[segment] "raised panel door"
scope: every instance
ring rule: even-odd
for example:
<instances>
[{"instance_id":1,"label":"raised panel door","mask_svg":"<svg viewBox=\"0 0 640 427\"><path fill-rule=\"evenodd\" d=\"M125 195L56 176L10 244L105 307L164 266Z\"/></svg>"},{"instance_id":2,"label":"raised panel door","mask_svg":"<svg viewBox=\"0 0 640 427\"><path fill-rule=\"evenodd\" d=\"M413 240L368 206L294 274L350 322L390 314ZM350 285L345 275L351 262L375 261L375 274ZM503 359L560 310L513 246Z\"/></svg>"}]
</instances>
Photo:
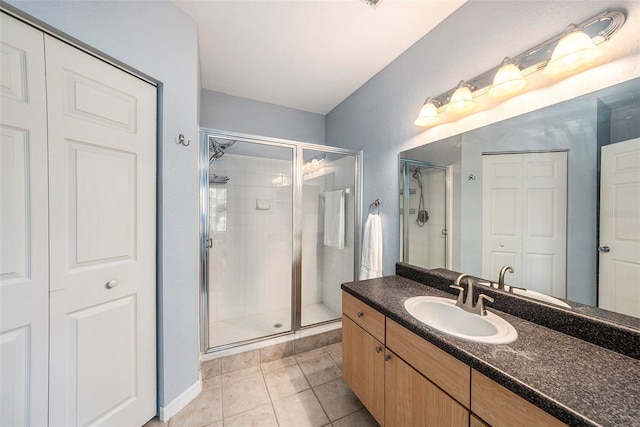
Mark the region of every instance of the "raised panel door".
<instances>
[{"instance_id":1,"label":"raised panel door","mask_svg":"<svg viewBox=\"0 0 640 427\"><path fill-rule=\"evenodd\" d=\"M637 317L640 316L640 286L637 281L640 276L640 206L638 202L638 194L640 194L640 138L602 147L601 195L600 212L600 247L609 247L609 251L600 251L599 256L599 307Z\"/></svg>"},{"instance_id":2,"label":"raised panel door","mask_svg":"<svg viewBox=\"0 0 640 427\"><path fill-rule=\"evenodd\" d=\"M55 425L142 425L156 413L155 293L156 289L155 270L156 120L156 89L137 78L50 37L46 37L49 143L51 289L50 424Z\"/></svg>"},{"instance_id":3,"label":"raised panel door","mask_svg":"<svg viewBox=\"0 0 640 427\"><path fill-rule=\"evenodd\" d=\"M487 155L483 156L482 192L483 196L482 217L483 225L482 277L496 281L499 270L504 265L510 265L514 267L515 273L511 283L520 284L520 270L522 254L522 154L506 154L504 155Z\"/></svg>"},{"instance_id":4,"label":"raised panel door","mask_svg":"<svg viewBox=\"0 0 640 427\"><path fill-rule=\"evenodd\" d=\"M47 424L48 356L48 218L46 101L43 33L1 12L0 22L0 214L0 426L42 426Z\"/></svg>"}]
</instances>

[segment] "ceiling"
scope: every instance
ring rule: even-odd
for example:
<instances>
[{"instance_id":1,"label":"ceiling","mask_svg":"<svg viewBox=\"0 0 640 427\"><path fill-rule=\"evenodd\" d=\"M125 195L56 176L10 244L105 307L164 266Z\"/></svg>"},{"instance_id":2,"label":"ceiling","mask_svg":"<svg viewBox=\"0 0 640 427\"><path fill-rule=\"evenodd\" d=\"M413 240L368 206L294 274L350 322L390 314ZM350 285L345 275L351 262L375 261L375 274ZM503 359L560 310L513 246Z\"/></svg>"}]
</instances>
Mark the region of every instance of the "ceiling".
<instances>
[{"instance_id":1,"label":"ceiling","mask_svg":"<svg viewBox=\"0 0 640 427\"><path fill-rule=\"evenodd\" d=\"M227 94L321 114L327 113L463 4L467 0L382 0L375 9L360 0L230 0L173 0L174 4L195 20L198 28L199 52L203 88Z\"/></svg>"}]
</instances>

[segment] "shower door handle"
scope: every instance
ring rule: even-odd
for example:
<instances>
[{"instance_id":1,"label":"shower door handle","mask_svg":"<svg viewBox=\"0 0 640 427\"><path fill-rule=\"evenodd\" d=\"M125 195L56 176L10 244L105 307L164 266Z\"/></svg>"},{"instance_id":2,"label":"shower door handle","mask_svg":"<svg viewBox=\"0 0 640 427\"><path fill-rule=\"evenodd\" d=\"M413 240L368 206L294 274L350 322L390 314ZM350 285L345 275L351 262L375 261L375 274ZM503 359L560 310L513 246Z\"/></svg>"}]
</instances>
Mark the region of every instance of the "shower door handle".
<instances>
[{"instance_id":1,"label":"shower door handle","mask_svg":"<svg viewBox=\"0 0 640 427\"><path fill-rule=\"evenodd\" d=\"M212 248L213 246L213 242L212 238L208 238L207 241L207 246L205 247L209 248Z\"/></svg>"}]
</instances>

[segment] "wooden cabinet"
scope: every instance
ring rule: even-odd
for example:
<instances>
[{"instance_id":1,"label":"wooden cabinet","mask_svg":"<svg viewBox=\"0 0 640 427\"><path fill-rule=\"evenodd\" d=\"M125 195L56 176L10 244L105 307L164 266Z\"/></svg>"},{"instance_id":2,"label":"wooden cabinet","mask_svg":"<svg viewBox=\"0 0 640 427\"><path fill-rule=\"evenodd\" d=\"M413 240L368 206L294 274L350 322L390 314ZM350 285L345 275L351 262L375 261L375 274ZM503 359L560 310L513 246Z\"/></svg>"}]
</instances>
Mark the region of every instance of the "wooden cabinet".
<instances>
[{"instance_id":1,"label":"wooden cabinet","mask_svg":"<svg viewBox=\"0 0 640 427\"><path fill-rule=\"evenodd\" d=\"M564 424L554 417L465 364L351 295L343 292L343 378L381 426L394 427L433 426L507 427L528 426L560 426Z\"/></svg>"},{"instance_id":2,"label":"wooden cabinet","mask_svg":"<svg viewBox=\"0 0 640 427\"><path fill-rule=\"evenodd\" d=\"M384 382L385 378L384 365L384 345L346 316L342 315L343 362L343 377L346 382L380 425L384 425Z\"/></svg>"},{"instance_id":3,"label":"wooden cabinet","mask_svg":"<svg viewBox=\"0 0 640 427\"><path fill-rule=\"evenodd\" d=\"M492 426L496 427L503 426L507 427L528 426L545 426L552 427L565 425L564 423L482 374L477 371L472 370L472 382L471 407L472 411Z\"/></svg>"},{"instance_id":4,"label":"wooden cabinet","mask_svg":"<svg viewBox=\"0 0 640 427\"><path fill-rule=\"evenodd\" d=\"M385 339L385 316L368 305L349 294L342 291L342 309L343 313L379 341L384 343Z\"/></svg>"},{"instance_id":5,"label":"wooden cabinet","mask_svg":"<svg viewBox=\"0 0 640 427\"><path fill-rule=\"evenodd\" d=\"M469 426L469 412L459 403L448 395L395 354L387 350L385 366L385 427L426 426Z\"/></svg>"},{"instance_id":6,"label":"wooden cabinet","mask_svg":"<svg viewBox=\"0 0 640 427\"><path fill-rule=\"evenodd\" d=\"M442 389L467 408L470 408L470 367L392 320L387 318L386 327L386 346L405 360L423 375Z\"/></svg>"},{"instance_id":7,"label":"wooden cabinet","mask_svg":"<svg viewBox=\"0 0 640 427\"><path fill-rule=\"evenodd\" d=\"M343 349L343 378L381 426L393 427L446 425L451 426L468 426L469 418L468 410L398 356L385 348L385 337L389 337L389 331L385 325L385 316L350 295L343 292L343 327L342 331ZM416 364L423 365L418 359L424 355L417 353L409 343L413 334L395 323L391 331L392 341L399 352L409 357L408 362L412 358ZM435 363L435 369L444 369L442 373L435 373L437 377L449 375L453 372L459 371L459 366L448 366L444 359L433 362L445 356L455 362L461 363L452 357L434 347L432 351L432 359L426 363ZM462 364L467 371L465 396L468 405L469 385L469 368ZM420 342L427 343L423 339L417 337ZM445 384L444 377L439 381ZM435 353L434 349L442 353Z\"/></svg>"}]
</instances>

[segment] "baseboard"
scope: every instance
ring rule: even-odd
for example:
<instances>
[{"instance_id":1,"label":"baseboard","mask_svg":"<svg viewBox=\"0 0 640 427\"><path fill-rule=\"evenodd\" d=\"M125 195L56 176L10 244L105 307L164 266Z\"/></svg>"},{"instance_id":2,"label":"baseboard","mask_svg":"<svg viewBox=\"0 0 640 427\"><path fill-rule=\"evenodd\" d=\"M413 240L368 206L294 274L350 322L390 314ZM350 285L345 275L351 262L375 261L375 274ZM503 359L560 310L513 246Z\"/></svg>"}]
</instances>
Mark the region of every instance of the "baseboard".
<instances>
[{"instance_id":1,"label":"baseboard","mask_svg":"<svg viewBox=\"0 0 640 427\"><path fill-rule=\"evenodd\" d=\"M165 406L160 408L159 419L164 422L167 421L185 407L202 392L202 381L199 379L176 398Z\"/></svg>"}]
</instances>

